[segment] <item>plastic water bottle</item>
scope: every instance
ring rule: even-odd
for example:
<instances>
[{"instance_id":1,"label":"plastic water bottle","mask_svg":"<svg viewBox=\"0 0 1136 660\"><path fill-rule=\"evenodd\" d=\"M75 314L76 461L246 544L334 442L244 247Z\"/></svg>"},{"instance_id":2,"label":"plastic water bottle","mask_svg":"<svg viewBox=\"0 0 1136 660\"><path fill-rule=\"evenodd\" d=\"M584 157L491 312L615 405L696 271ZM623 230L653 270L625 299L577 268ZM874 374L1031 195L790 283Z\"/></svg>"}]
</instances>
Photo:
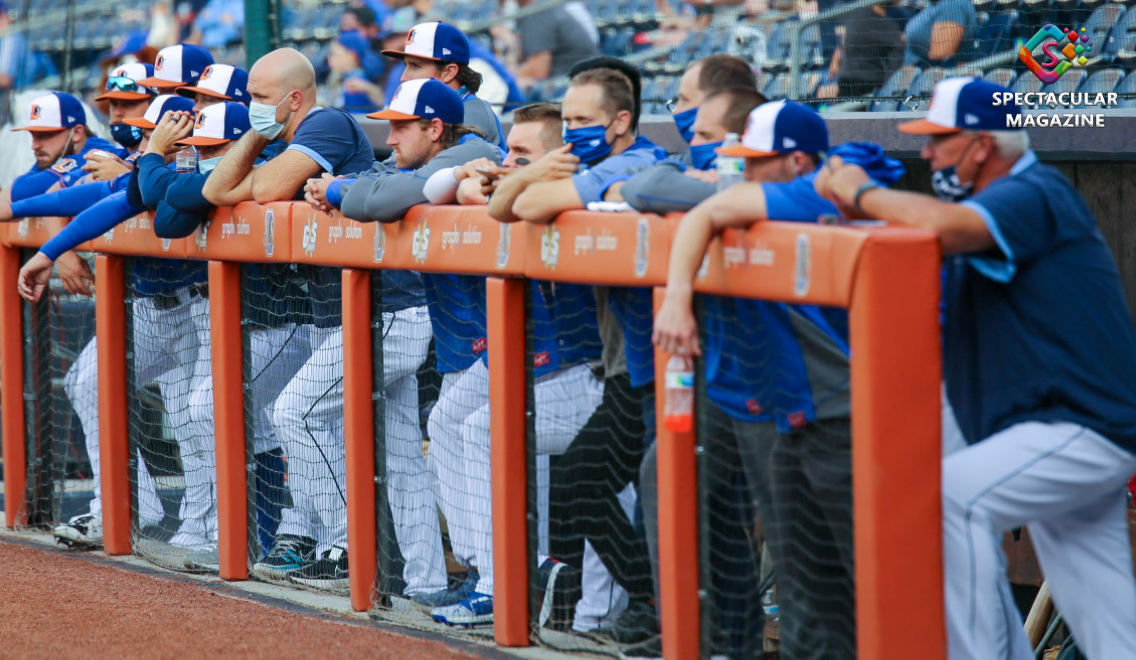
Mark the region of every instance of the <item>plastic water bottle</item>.
<instances>
[{"instance_id":1,"label":"plastic water bottle","mask_svg":"<svg viewBox=\"0 0 1136 660\"><path fill-rule=\"evenodd\" d=\"M191 146L187 146L176 153L176 170L179 174L186 173L195 173L197 170L198 158L198 154L195 148Z\"/></svg>"},{"instance_id":2,"label":"plastic water bottle","mask_svg":"<svg viewBox=\"0 0 1136 660\"><path fill-rule=\"evenodd\" d=\"M716 160L716 168L718 176L718 182L717 187L718 191L724 190L735 184L744 180L744 158L719 154ZM723 143L723 148L736 146L740 144L740 136L736 133L728 133Z\"/></svg>"},{"instance_id":3,"label":"plastic water bottle","mask_svg":"<svg viewBox=\"0 0 1136 660\"><path fill-rule=\"evenodd\" d=\"M694 399L694 367L692 358L674 354L667 362L665 374L665 427L672 432L686 433L692 431L693 427Z\"/></svg>"}]
</instances>

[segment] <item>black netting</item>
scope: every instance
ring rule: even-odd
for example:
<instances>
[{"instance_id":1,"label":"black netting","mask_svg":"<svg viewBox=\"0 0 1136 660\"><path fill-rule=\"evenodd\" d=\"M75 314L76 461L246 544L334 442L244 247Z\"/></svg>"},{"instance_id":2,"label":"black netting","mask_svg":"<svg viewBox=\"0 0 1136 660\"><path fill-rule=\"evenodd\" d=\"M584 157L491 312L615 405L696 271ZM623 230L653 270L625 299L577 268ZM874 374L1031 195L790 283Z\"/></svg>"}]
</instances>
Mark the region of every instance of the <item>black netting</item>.
<instances>
[{"instance_id":1,"label":"black netting","mask_svg":"<svg viewBox=\"0 0 1136 660\"><path fill-rule=\"evenodd\" d=\"M65 293L58 279L54 279L38 303L23 303L24 344L25 375L24 379L27 463L27 487L24 494L9 493L10 506L22 506L29 527L48 529L54 527L68 541L80 541L83 546L101 545L100 525L69 528L66 522L89 513L99 514L97 499L92 510L92 499L97 493L97 402L94 397L97 374L95 362L94 323L94 303L92 298ZM25 249L24 256L29 258L34 252ZM91 436L84 435L89 425Z\"/></svg>"},{"instance_id":2,"label":"black netting","mask_svg":"<svg viewBox=\"0 0 1136 660\"><path fill-rule=\"evenodd\" d=\"M126 272L127 366L127 410L130 447L132 522L135 554L173 570L217 571L216 457L212 415L212 394L207 275L204 262L145 259L129 259Z\"/></svg>"}]
</instances>

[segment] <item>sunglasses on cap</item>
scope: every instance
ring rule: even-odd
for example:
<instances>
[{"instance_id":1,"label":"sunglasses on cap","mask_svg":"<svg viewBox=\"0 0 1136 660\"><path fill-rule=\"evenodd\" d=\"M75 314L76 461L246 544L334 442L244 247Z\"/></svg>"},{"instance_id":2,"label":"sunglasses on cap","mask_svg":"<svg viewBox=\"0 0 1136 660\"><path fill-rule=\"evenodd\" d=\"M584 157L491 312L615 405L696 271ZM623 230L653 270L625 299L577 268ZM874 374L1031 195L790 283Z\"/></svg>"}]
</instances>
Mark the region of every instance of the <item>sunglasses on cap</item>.
<instances>
[{"instance_id":1,"label":"sunglasses on cap","mask_svg":"<svg viewBox=\"0 0 1136 660\"><path fill-rule=\"evenodd\" d=\"M132 78L125 76L115 76L107 79L106 86L107 91L118 91L131 93L150 94L151 92Z\"/></svg>"}]
</instances>

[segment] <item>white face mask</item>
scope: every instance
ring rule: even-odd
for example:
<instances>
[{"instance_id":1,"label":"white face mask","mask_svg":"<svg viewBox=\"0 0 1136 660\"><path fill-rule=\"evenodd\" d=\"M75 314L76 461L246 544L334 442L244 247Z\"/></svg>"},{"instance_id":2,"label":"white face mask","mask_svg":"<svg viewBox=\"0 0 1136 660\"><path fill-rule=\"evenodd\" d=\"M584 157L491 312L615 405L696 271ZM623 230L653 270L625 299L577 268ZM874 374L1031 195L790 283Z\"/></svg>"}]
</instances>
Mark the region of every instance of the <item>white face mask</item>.
<instances>
[{"instance_id":1,"label":"white face mask","mask_svg":"<svg viewBox=\"0 0 1136 660\"><path fill-rule=\"evenodd\" d=\"M199 172L202 174L209 174L218 164L223 157L222 156L199 160L197 164Z\"/></svg>"},{"instance_id":2,"label":"white face mask","mask_svg":"<svg viewBox=\"0 0 1136 660\"><path fill-rule=\"evenodd\" d=\"M287 117L283 123L276 121L276 112L280 105L290 101L292 92L289 92L279 104L271 105L252 101L249 105L249 121L252 129L269 140L275 139L286 127Z\"/></svg>"}]
</instances>

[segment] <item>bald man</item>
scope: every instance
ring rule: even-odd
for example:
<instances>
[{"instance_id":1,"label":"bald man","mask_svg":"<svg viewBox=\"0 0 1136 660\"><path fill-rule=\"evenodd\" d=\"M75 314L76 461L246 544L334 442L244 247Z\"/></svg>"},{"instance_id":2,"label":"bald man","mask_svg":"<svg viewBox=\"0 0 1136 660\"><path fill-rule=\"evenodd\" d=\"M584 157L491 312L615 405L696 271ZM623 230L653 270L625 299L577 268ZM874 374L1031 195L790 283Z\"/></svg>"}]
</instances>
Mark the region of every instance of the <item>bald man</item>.
<instances>
[{"instance_id":1,"label":"bald man","mask_svg":"<svg viewBox=\"0 0 1136 660\"><path fill-rule=\"evenodd\" d=\"M250 69L247 90L250 98L249 117L252 129L227 153L206 182L203 194L213 205L230 206L242 201L252 200L262 203L302 198L302 189L309 178L319 177L324 172L334 175L355 173L369 169L374 160L372 147L358 123L344 111L316 106L316 82L314 68L308 59L294 48L280 48L262 57ZM268 143L278 138L289 144L284 152L259 166L253 166Z\"/></svg>"}]
</instances>

